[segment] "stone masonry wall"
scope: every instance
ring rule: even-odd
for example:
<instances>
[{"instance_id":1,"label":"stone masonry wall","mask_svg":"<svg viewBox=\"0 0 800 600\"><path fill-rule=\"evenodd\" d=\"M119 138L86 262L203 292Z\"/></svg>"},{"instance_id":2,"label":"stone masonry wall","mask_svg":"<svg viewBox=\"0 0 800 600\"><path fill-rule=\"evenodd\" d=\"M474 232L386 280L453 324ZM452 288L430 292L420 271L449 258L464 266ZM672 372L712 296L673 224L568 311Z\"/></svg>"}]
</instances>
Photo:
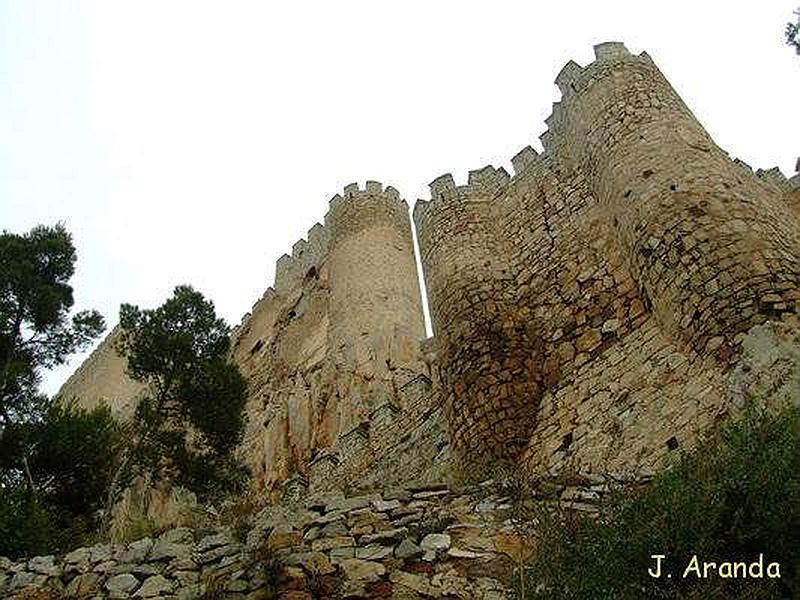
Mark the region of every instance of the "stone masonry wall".
<instances>
[{"instance_id":1,"label":"stone masonry wall","mask_svg":"<svg viewBox=\"0 0 800 600\"><path fill-rule=\"evenodd\" d=\"M364 481L387 485L407 481L425 482L453 470L472 475L502 465L521 466L532 472L648 472L658 468L675 449L692 444L699 431L734 412L728 378L739 363L743 340L765 321L795 323L800 300L800 173L787 180L778 169L754 171L716 146L646 53L632 55L621 43L611 42L595 46L596 60L583 68L570 60L555 79L562 95L547 119L541 155L528 146L511 159L514 175L492 165L470 172L465 186L446 173L431 182L431 200L416 202L414 215L435 338L426 341L408 207L395 189L370 180L363 189L354 183L332 199L326 217L277 262L275 281L234 331L232 356L250 382L245 438L239 450L259 487L274 495L290 497ZM105 400L123 417L130 414L138 388L124 376L124 363L111 349L113 333L62 388L62 398L76 397L88 407Z\"/></svg>"},{"instance_id":2,"label":"stone masonry wall","mask_svg":"<svg viewBox=\"0 0 800 600\"><path fill-rule=\"evenodd\" d=\"M279 493L283 486L324 488L344 484L363 475L366 458L374 458L407 433L405 427L380 428L380 418L412 424L431 407L404 401L399 391L426 368L419 359L424 327L407 204L393 188L371 181L362 190L354 183L332 199L324 224L309 231L309 241L296 243L292 256L280 259L276 284L255 307L235 333L233 358L250 381L246 438L240 449L259 485Z\"/></svg>"},{"instance_id":3,"label":"stone masonry wall","mask_svg":"<svg viewBox=\"0 0 800 600\"><path fill-rule=\"evenodd\" d=\"M489 167L471 172L467 186L457 186L448 174L431 183L431 201L418 201L414 212L439 353L444 409L450 426L453 451L466 472L509 461L534 470L650 470L661 463L665 453L691 441L700 429L729 412L724 382L726 370L736 361L743 335L765 320L794 320L800 294L800 225L793 203L795 185L772 170L755 175L732 160L714 144L646 54L632 57L621 43L597 45L595 62L584 68L570 61L555 80L562 92L541 138L545 154L526 148L513 159L515 177Z\"/></svg>"},{"instance_id":4,"label":"stone masonry wall","mask_svg":"<svg viewBox=\"0 0 800 600\"><path fill-rule=\"evenodd\" d=\"M57 395L63 402L75 401L85 409L90 410L103 403L110 407L115 417L125 420L131 417L135 408L137 396L143 391L143 387L126 375L127 362L115 351L114 344L118 334L118 328L114 328L100 344L63 385Z\"/></svg>"}]
</instances>

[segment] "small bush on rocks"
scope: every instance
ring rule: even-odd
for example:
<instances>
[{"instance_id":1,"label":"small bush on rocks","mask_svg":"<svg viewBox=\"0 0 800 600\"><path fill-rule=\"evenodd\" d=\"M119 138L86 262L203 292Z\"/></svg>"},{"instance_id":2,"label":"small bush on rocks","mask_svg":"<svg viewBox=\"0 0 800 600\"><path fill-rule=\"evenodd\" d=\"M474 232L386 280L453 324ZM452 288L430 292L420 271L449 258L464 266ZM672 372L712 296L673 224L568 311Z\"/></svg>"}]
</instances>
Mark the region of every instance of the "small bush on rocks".
<instances>
[{"instance_id":1,"label":"small bush on rocks","mask_svg":"<svg viewBox=\"0 0 800 600\"><path fill-rule=\"evenodd\" d=\"M694 450L682 456L676 465L656 477L644 490L615 502L601 519L544 519L538 527L538 549L528 571L526 598L579 599L615 598L622 599L660 598L669 599L733 599L800 598L800 409L790 408L779 414L752 414L712 431ZM754 563L763 554L763 577L722 577L724 562ZM717 563L706 578L698 575L691 567L695 556L702 574L704 561ZM780 563L780 578L768 578L768 566L772 562ZM656 562L652 555L664 555L660 577L654 578Z\"/></svg>"}]
</instances>

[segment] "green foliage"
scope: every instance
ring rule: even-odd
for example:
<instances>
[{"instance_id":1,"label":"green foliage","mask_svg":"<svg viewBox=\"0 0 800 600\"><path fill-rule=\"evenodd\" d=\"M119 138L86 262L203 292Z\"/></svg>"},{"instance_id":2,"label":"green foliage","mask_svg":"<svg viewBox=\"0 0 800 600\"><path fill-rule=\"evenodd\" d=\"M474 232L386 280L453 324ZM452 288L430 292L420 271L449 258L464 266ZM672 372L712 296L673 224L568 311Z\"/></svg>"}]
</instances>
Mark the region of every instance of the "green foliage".
<instances>
[{"instance_id":1,"label":"green foliage","mask_svg":"<svg viewBox=\"0 0 800 600\"><path fill-rule=\"evenodd\" d=\"M794 12L798 20L794 23L790 22L786 24L785 33L785 40L787 45L794 47L797 54L800 54L800 9Z\"/></svg>"},{"instance_id":2,"label":"green foliage","mask_svg":"<svg viewBox=\"0 0 800 600\"><path fill-rule=\"evenodd\" d=\"M121 334L116 349L128 359L128 371L131 377L146 384L149 391L139 402L134 420L136 431L134 446L131 451L129 477L139 470L149 471L157 477L170 479L206 498L236 486L244 474L230 455L241 437L246 396L246 382L236 366L227 362L230 329L216 316L213 304L189 286L179 286L163 305L153 310L143 310L131 305L122 305L120 313Z\"/></svg>"},{"instance_id":3,"label":"green foliage","mask_svg":"<svg viewBox=\"0 0 800 600\"><path fill-rule=\"evenodd\" d=\"M72 406L55 405L49 410L47 418L37 429L31 449L30 468L39 480L47 482L43 492L47 502L58 507L69 515L87 514L100 509L109 483L121 437L120 427L105 405L88 411Z\"/></svg>"},{"instance_id":4,"label":"green foliage","mask_svg":"<svg viewBox=\"0 0 800 600\"><path fill-rule=\"evenodd\" d=\"M25 556L41 555L50 553L53 545L53 540L57 534L52 517L47 507L37 500L31 491L22 485L12 487L0 486L0 555L9 557L13 559Z\"/></svg>"},{"instance_id":5,"label":"green foliage","mask_svg":"<svg viewBox=\"0 0 800 600\"><path fill-rule=\"evenodd\" d=\"M69 312L73 304L73 289L68 283L74 272L76 254L70 234L60 223L54 227L37 226L24 235L3 232L0 236L0 427L17 420L32 418L44 405L38 394L39 371L62 363L68 355L83 348L103 331L104 325L102 317L95 311L81 311L69 319Z\"/></svg>"},{"instance_id":6,"label":"green foliage","mask_svg":"<svg viewBox=\"0 0 800 600\"><path fill-rule=\"evenodd\" d=\"M609 515L597 521L553 515L541 521L539 548L529 573L527 597L583 599L608 598L632 599L647 598L747 599L800 597L800 410L791 409L779 415L753 415L740 422L727 424L709 435L694 451L681 457L680 463L656 478L639 496L622 498L611 507ZM682 577L694 554L702 561L752 561L764 553L764 579L737 579ZM653 554L666 554L663 571L673 573L671 578L652 579L647 570L654 567ZM766 579L766 565L774 560L781 564L781 579Z\"/></svg>"},{"instance_id":7,"label":"green foliage","mask_svg":"<svg viewBox=\"0 0 800 600\"><path fill-rule=\"evenodd\" d=\"M102 507L115 465L115 459L121 439L120 428L105 406L89 411L73 406L52 405L40 421L8 425L0 438L0 522L0 555L16 556L24 554L50 553L58 549L65 549L93 531L97 512Z\"/></svg>"},{"instance_id":8,"label":"green foliage","mask_svg":"<svg viewBox=\"0 0 800 600\"><path fill-rule=\"evenodd\" d=\"M70 235L62 224L51 227L39 226L22 235L4 232L0 235L0 554L12 556L49 552L74 542L90 530L108 484L116 444L119 438L117 427L106 408L87 412L71 406L53 405L39 391L40 371L62 363L68 355L87 346L104 328L103 318L95 311L83 311L69 317L74 301L69 281L75 272L76 252Z\"/></svg>"}]
</instances>

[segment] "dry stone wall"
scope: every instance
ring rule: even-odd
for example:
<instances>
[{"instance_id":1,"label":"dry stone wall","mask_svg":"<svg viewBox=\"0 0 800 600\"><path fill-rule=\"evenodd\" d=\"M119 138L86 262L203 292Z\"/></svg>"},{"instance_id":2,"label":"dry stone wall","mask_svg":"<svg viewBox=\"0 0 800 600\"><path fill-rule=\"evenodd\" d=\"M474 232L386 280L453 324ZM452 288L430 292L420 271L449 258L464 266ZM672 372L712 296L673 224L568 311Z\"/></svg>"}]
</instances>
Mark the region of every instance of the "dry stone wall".
<instances>
[{"instance_id":1,"label":"dry stone wall","mask_svg":"<svg viewBox=\"0 0 800 600\"><path fill-rule=\"evenodd\" d=\"M510 597L516 570L530 558L532 530L518 519L522 499L514 492L492 480L464 488L452 488L442 484L388 488L380 493L315 495L296 504L265 507L248 527L204 529L177 528L126 544L102 544L76 549L63 556L46 556L15 562L0 557L0 596L11 599L40 598L160 598L172 600L194 600L199 598L309 600L320 598L445 598L471 600L500 600ZM584 514L596 513L605 495L620 485L617 481L596 479L570 482L547 481L532 489L524 500L545 510L554 505Z\"/></svg>"}]
</instances>

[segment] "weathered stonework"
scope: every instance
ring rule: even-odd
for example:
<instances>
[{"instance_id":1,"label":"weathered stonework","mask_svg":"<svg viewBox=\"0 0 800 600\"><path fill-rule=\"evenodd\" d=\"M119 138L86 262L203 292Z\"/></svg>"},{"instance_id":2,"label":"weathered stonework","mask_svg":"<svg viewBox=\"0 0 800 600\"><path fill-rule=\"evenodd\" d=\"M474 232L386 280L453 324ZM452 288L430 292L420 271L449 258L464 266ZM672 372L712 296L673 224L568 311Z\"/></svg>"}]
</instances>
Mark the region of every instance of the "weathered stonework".
<instances>
[{"instance_id":1,"label":"weathered stonework","mask_svg":"<svg viewBox=\"0 0 800 600\"><path fill-rule=\"evenodd\" d=\"M371 181L362 189L353 183L332 199L327 216L277 262L275 282L233 332L232 358L250 381L246 432L240 451L260 488L288 498L366 480L377 486L440 479L456 467L471 476L504 463L535 473L580 472L648 473L662 465L671 451L692 444L699 431L737 410L740 396L731 382L741 358L742 342L766 321L796 327L800 295L800 175L787 179L776 169L754 171L716 146L646 53L633 55L619 42L597 45L595 61L584 68L570 61L555 79L563 97L546 121L542 155L527 146L511 160L515 175L489 166L471 172L464 186L447 173L431 182L431 199L416 203L414 217L435 337L426 341L408 207L395 189ZM105 341L60 392L91 406L104 399L125 417L140 390L123 376L124 364Z\"/></svg>"},{"instance_id":2,"label":"weathered stonework","mask_svg":"<svg viewBox=\"0 0 800 600\"><path fill-rule=\"evenodd\" d=\"M63 402L77 401L85 409L92 409L103 403L110 407L115 417L126 420L131 417L135 408L137 396L143 391L143 386L128 377L125 372L128 363L114 350L114 343L118 335L118 328L114 328L76 371L72 374L59 391L58 396Z\"/></svg>"},{"instance_id":3,"label":"weathered stonework","mask_svg":"<svg viewBox=\"0 0 800 600\"><path fill-rule=\"evenodd\" d=\"M249 380L246 429L239 453L254 476L255 485L276 496L296 494L300 480L315 491L359 480L372 465L378 463L429 417L439 407L426 364L421 359L420 344L426 338L408 205L394 189L369 180L363 190L353 183L332 199L324 225L318 224L277 262L275 282L233 331L231 357ZM77 398L88 407L106 400L123 418L128 417L142 388L124 375L124 361L112 349L113 332L60 391L60 398ZM425 465L414 462L415 479L426 481ZM372 473L379 480L393 480L376 473Z\"/></svg>"},{"instance_id":4,"label":"weathered stonework","mask_svg":"<svg viewBox=\"0 0 800 600\"><path fill-rule=\"evenodd\" d=\"M529 558L534 533L513 518L522 507L522 498L495 482L454 489L441 485L387 489L384 493L330 494L311 497L283 506L265 506L241 532L225 527L206 529L181 527L125 544L102 544L76 549L63 556L44 556L14 562L0 556L0 596L15 600L69 598L160 598L172 600L201 600L205 598L307 600L326 598L455 598L467 600L500 600L511 597L515 570ZM605 494L621 485L614 481L596 480L570 483L546 482L529 491L539 511L556 504L580 514L595 514Z\"/></svg>"},{"instance_id":5,"label":"weathered stonework","mask_svg":"<svg viewBox=\"0 0 800 600\"><path fill-rule=\"evenodd\" d=\"M556 78L563 99L554 105L540 156L528 147L514 158L515 177L489 167L470 173L468 185L457 187L449 174L431 183L431 201L417 203L415 215L439 355L445 414L450 425L453 450L469 472L503 460L533 470L653 470L670 450L691 442L697 432L730 411L724 384L729 364L736 361L742 336L760 322L796 319L800 294L800 226L795 201L797 187L775 169L757 174L731 160L708 136L647 55L632 56L621 43L598 44L595 63L583 68L570 61Z\"/></svg>"}]
</instances>

